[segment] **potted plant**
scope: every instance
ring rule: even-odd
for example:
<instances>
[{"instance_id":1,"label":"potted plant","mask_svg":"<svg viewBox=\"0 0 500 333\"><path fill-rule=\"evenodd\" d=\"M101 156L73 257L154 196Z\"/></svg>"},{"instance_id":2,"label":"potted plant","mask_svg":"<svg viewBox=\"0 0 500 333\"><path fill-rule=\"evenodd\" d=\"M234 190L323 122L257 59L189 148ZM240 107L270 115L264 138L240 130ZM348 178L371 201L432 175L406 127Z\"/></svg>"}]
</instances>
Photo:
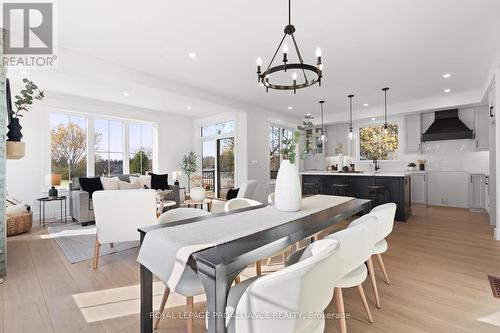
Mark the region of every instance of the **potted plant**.
<instances>
[{"instance_id":1,"label":"potted plant","mask_svg":"<svg viewBox=\"0 0 500 333\"><path fill-rule=\"evenodd\" d=\"M408 164L408 169L412 171L415 170L416 164L415 162L411 162L409 163Z\"/></svg>"},{"instance_id":2,"label":"potted plant","mask_svg":"<svg viewBox=\"0 0 500 333\"><path fill-rule=\"evenodd\" d=\"M307 130L311 129L313 126L312 120L314 119L311 115L306 115L302 123L298 125L291 138L285 139L282 142L283 146L282 150L283 158L277 176L275 190L275 206L278 210L285 211L296 211L300 210L301 201L302 195L301 184L296 163L297 161L297 146L303 136L304 138L303 148L300 154L300 158L305 159L312 153L316 151L317 136L315 131L310 131L314 134L306 134Z\"/></svg>"},{"instance_id":3,"label":"potted plant","mask_svg":"<svg viewBox=\"0 0 500 333\"><path fill-rule=\"evenodd\" d=\"M44 92L39 89L37 85L25 77L22 82L26 85L15 97L14 106L15 110L13 109L10 91L10 83L7 78L6 82L7 111L8 117L7 147L7 158L17 159L24 156L24 144L21 140L23 136L21 132L22 128L19 118L23 117L23 112L29 111L35 100L42 101L44 97Z\"/></svg>"},{"instance_id":4,"label":"potted plant","mask_svg":"<svg viewBox=\"0 0 500 333\"><path fill-rule=\"evenodd\" d=\"M202 202L205 198L206 194L205 190L202 185L203 185L203 180L202 176L198 175L192 175L190 178L191 182L192 182L194 187L191 189L190 194L191 199L195 202Z\"/></svg>"},{"instance_id":5,"label":"potted plant","mask_svg":"<svg viewBox=\"0 0 500 333\"><path fill-rule=\"evenodd\" d=\"M187 175L188 179L188 193L190 193L190 175L196 173L198 169L198 165L197 161L198 157L196 153L192 151L185 155L184 155L180 163L179 164L180 169Z\"/></svg>"}]
</instances>

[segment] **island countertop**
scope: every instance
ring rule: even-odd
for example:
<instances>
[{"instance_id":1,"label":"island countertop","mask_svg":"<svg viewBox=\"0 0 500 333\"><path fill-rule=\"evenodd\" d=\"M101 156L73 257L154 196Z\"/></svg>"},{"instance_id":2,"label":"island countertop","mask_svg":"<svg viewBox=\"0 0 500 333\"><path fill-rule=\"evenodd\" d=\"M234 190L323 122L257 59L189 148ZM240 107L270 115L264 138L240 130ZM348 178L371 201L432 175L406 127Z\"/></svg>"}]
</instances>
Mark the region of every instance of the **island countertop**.
<instances>
[{"instance_id":1,"label":"island countertop","mask_svg":"<svg viewBox=\"0 0 500 333\"><path fill-rule=\"evenodd\" d=\"M299 173L302 175L321 175L344 176L367 176L374 177L372 176L381 177L403 177L411 175L411 171L393 172L379 172L375 173L371 172L359 172L355 173L349 172L327 171L303 171Z\"/></svg>"}]
</instances>

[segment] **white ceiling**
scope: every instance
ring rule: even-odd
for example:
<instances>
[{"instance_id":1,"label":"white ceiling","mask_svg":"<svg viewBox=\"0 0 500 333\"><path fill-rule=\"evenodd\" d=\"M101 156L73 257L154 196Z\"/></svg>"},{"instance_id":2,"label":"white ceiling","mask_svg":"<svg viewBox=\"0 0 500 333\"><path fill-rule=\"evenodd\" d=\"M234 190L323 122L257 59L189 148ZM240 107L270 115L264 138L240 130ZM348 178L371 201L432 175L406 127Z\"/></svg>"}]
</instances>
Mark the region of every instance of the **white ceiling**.
<instances>
[{"instance_id":1,"label":"white ceiling","mask_svg":"<svg viewBox=\"0 0 500 333\"><path fill-rule=\"evenodd\" d=\"M58 38L60 47L188 86L233 100L272 110L300 115L312 111L317 114L317 100L325 99L329 122L346 113L348 93L355 93L355 107L359 110L365 102L379 111L383 101L382 87L390 86L389 99L390 104L432 98L443 98L445 88L453 89L449 96L463 94L479 99L478 91L482 88L493 65L500 60L500 0L292 0L292 22L297 28L296 36L305 62L315 62L314 52L317 45L322 48L325 67L323 85L301 90L294 96L292 92L272 91L268 94L256 84L255 61L258 55L262 57L266 66L278 44L287 20L287 0L264 0L242 1L229 0L151 1L123 0L119 1L87 0L83 1L58 1ZM150 102L154 95L138 89L132 77L129 85L124 79L115 94L120 95L119 90L130 91L135 103L158 109L171 102L179 108L191 102L184 100L174 102L167 98L159 104ZM82 64L87 76L93 76L92 68ZM188 52L196 52L197 56L194 60L188 57ZM451 79L442 78L443 73L452 73ZM154 88L158 91L168 90L161 85Z\"/></svg>"}]
</instances>

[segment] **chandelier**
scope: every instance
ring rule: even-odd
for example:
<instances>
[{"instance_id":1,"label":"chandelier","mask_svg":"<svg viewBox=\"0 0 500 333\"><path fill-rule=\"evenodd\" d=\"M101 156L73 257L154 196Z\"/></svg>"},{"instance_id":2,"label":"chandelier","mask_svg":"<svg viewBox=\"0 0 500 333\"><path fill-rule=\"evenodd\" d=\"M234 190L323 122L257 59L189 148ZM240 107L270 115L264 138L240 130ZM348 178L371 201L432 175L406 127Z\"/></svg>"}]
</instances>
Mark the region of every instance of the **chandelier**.
<instances>
[{"instance_id":1,"label":"chandelier","mask_svg":"<svg viewBox=\"0 0 500 333\"><path fill-rule=\"evenodd\" d=\"M308 87L318 83L321 87L322 72L323 68L320 47L316 48L316 53L317 61L316 65L312 65L304 63L295 38L294 36L295 28L291 23L291 0L288 0L288 24L284 30L284 34L269 64L264 72L261 71L262 60L259 56L257 60L257 69L258 81L260 85L266 87L266 93L270 88L280 90L293 90L295 95L297 89ZM287 72L287 70L292 70L292 75L289 84L285 84L272 81L273 74L280 72ZM288 44L284 43L287 36L290 36L299 61L298 63L288 63L288 55L289 49ZM273 66L273 62L281 48L283 53L282 64ZM299 74L296 72L301 72L299 81ZM308 74L313 76L308 78Z\"/></svg>"}]
</instances>

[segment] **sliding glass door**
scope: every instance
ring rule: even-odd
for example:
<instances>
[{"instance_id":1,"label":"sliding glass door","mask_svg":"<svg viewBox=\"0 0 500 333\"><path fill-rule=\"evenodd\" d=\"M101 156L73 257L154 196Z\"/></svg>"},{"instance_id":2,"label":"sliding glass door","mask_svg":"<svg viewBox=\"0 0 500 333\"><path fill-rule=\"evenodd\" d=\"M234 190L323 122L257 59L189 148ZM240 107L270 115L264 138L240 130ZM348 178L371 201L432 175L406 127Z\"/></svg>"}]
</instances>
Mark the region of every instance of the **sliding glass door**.
<instances>
[{"instance_id":1,"label":"sliding glass door","mask_svg":"<svg viewBox=\"0 0 500 333\"><path fill-rule=\"evenodd\" d=\"M202 169L203 187L208 191L214 192L214 195L219 198L225 198L228 190L234 188L234 173L235 169L234 164L234 137L227 137L229 138L224 138L202 141Z\"/></svg>"}]
</instances>

